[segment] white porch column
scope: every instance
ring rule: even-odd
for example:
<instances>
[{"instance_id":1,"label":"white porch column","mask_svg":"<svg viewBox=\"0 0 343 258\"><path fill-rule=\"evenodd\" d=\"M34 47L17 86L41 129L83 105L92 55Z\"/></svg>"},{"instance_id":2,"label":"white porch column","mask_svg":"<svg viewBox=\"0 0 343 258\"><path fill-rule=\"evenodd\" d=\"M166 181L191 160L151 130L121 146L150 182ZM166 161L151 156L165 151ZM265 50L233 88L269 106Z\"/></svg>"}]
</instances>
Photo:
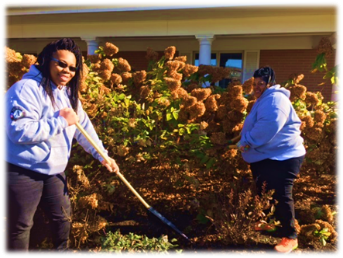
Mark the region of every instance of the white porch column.
<instances>
[{"instance_id":1,"label":"white porch column","mask_svg":"<svg viewBox=\"0 0 343 258\"><path fill-rule=\"evenodd\" d=\"M335 66L342 63L342 32L343 31L339 30L335 32L336 46L336 51L335 62ZM336 84L332 84L331 93L331 100L334 101L340 100L343 96L340 94L335 94L335 91L339 90L339 89Z\"/></svg>"},{"instance_id":2,"label":"white porch column","mask_svg":"<svg viewBox=\"0 0 343 258\"><path fill-rule=\"evenodd\" d=\"M214 39L214 35L197 35L196 37L199 41L200 45L199 52L199 66L200 64L207 65L211 65L211 46L212 42Z\"/></svg>"},{"instance_id":3,"label":"white porch column","mask_svg":"<svg viewBox=\"0 0 343 258\"><path fill-rule=\"evenodd\" d=\"M98 49L99 45L96 39L96 37L82 37L81 39L85 41L86 41L87 45L87 55L92 55L96 53L94 52Z\"/></svg>"}]
</instances>

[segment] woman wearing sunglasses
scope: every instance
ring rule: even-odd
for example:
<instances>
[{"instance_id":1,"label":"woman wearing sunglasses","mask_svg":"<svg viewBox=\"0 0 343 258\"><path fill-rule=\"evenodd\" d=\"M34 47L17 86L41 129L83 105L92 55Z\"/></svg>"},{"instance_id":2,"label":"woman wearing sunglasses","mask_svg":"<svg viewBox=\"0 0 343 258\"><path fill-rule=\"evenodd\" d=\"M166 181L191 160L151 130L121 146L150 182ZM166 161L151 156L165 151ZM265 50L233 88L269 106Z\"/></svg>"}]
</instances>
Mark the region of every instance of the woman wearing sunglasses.
<instances>
[{"instance_id":1,"label":"woman wearing sunglasses","mask_svg":"<svg viewBox=\"0 0 343 258\"><path fill-rule=\"evenodd\" d=\"M72 39L64 38L47 45L38 56L37 64L31 66L29 72L25 74L21 80L13 85L6 93L6 128L7 148L6 157L8 190L7 194L8 250L29 250L29 237L34 215L40 202L50 220L54 245L57 250L67 250L70 230L70 223L69 219L71 212L70 202L67 190L67 181L64 171L70 157L73 138L77 141L83 148L112 172L118 172L119 168L114 160L110 158L112 164L107 164L86 139L76 128L75 124L79 122L92 138L107 153L97 135L92 124L84 110L78 97L83 65L81 51Z\"/></svg>"}]
</instances>

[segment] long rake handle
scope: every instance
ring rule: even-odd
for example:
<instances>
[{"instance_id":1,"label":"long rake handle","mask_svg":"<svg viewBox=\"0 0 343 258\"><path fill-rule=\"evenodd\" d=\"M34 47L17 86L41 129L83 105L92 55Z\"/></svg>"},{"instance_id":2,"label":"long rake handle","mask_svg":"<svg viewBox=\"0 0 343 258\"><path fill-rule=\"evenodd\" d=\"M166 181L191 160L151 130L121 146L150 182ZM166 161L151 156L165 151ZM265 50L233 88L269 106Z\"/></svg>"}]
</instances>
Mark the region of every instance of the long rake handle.
<instances>
[{"instance_id":1,"label":"long rake handle","mask_svg":"<svg viewBox=\"0 0 343 258\"><path fill-rule=\"evenodd\" d=\"M112 164L111 163L107 155L104 154L104 153L98 146L84 129L81 125L81 124L77 122L76 125L77 128L84 136L94 148L105 160L108 164ZM117 174L118 176L124 183L133 193L142 203L147 209L151 208L151 207L140 195L131 185L122 174L118 171Z\"/></svg>"}]
</instances>

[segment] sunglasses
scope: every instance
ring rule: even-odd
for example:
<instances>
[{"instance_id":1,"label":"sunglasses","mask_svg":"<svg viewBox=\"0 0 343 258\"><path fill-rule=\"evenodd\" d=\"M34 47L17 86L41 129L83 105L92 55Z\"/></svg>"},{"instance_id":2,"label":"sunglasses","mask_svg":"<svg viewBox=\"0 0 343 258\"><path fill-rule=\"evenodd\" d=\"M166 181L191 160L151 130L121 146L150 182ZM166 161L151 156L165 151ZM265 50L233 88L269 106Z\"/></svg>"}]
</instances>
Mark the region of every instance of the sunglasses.
<instances>
[{"instance_id":1,"label":"sunglasses","mask_svg":"<svg viewBox=\"0 0 343 258\"><path fill-rule=\"evenodd\" d=\"M69 68L67 64L57 59L52 57L51 60L55 61L56 63L57 61L58 66L62 68L66 68L68 67L69 69L69 71L74 72L78 71L77 70L77 67L69 66Z\"/></svg>"}]
</instances>

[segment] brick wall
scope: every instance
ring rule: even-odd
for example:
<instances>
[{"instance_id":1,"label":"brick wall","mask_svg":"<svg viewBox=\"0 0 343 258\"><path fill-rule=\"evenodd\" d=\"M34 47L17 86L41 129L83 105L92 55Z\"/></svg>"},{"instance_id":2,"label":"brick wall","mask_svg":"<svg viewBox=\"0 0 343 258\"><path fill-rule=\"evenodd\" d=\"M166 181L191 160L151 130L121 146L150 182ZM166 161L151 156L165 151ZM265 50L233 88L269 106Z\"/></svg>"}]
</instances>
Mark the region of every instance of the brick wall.
<instances>
[{"instance_id":1,"label":"brick wall","mask_svg":"<svg viewBox=\"0 0 343 258\"><path fill-rule=\"evenodd\" d=\"M304 79L299 83L307 87L308 90L314 92L320 91L324 97L324 101L328 101L332 99L331 98L332 86L330 80L323 80L324 72L317 72L313 74L310 72L313 64L317 56L317 52L314 48L310 50L260 50L260 67L268 65L274 69L276 75L276 79L277 83L281 83L287 80L292 73L300 73L304 74ZM332 56L327 59L327 65L328 69L334 68L335 62L335 51ZM317 86L322 82L326 83L322 86Z\"/></svg>"}]
</instances>

